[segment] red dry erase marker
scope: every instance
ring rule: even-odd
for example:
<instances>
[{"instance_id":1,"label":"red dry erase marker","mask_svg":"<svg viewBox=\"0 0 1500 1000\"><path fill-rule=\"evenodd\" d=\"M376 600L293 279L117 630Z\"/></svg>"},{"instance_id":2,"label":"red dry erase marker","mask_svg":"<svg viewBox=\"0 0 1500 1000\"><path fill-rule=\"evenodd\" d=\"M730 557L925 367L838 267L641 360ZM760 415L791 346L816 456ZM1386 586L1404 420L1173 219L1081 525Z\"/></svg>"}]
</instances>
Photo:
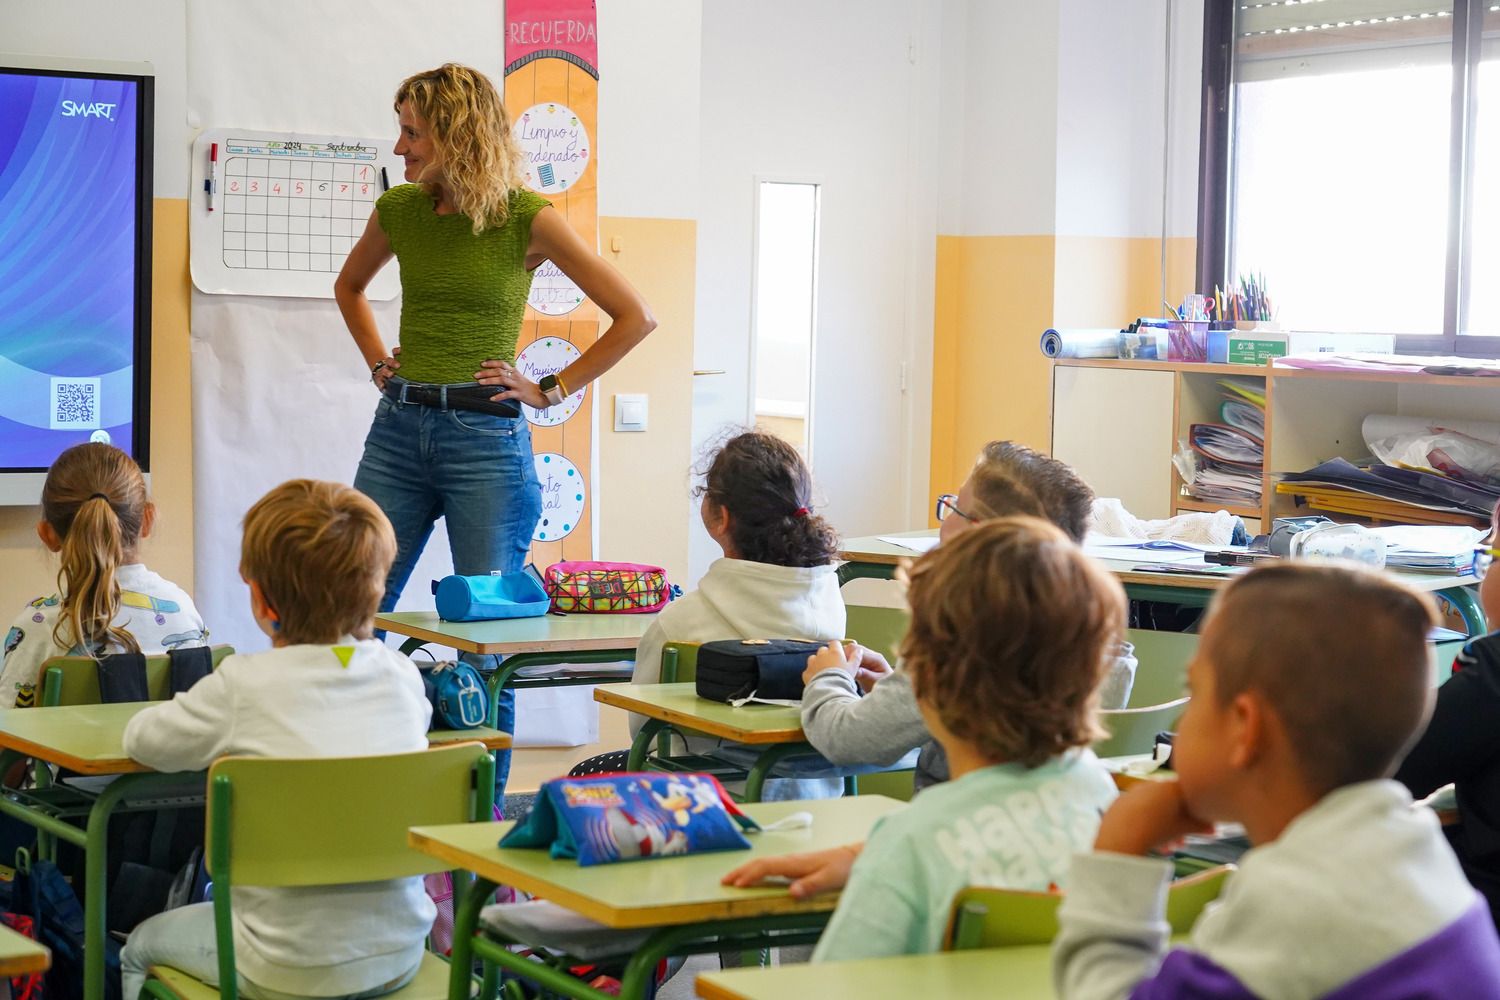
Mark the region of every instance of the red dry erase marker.
<instances>
[{"instance_id":1,"label":"red dry erase marker","mask_svg":"<svg viewBox=\"0 0 1500 1000\"><path fill-rule=\"evenodd\" d=\"M211 144L209 175L205 182L205 187L208 197L208 211L213 212L215 208L215 197L217 188L216 179L217 152L218 146L216 142Z\"/></svg>"}]
</instances>

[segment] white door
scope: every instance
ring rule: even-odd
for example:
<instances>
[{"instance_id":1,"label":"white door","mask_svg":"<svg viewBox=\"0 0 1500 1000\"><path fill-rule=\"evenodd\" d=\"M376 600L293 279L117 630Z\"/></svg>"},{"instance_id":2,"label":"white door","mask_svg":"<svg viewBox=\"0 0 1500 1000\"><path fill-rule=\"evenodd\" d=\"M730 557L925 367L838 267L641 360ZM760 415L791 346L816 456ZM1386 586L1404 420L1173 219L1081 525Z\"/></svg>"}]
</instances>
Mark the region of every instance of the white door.
<instances>
[{"instance_id":1,"label":"white door","mask_svg":"<svg viewBox=\"0 0 1500 1000\"><path fill-rule=\"evenodd\" d=\"M818 509L847 537L923 526L927 483L935 198L930 186L915 187L929 115L913 113L935 96L936 60L923 57L921 39L935 34L936 6L910 0L870 0L855 6L838 0L760 0L753 4L710 3L703 6L700 206L698 235L695 367L726 373L694 378L693 442L696 460L729 427L753 424L756 346L752 335L759 184L768 180L817 183L816 281L807 416ZM696 522L689 546L693 581L720 552Z\"/></svg>"}]
</instances>

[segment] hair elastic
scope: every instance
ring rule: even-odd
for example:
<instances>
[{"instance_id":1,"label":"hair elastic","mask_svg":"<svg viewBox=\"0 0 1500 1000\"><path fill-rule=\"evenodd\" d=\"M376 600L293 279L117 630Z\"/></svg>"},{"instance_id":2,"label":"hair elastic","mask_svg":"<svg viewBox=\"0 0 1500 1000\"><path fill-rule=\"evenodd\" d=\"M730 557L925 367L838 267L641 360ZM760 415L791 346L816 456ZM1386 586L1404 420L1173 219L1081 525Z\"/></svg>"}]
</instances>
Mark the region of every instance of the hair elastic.
<instances>
[{"instance_id":1,"label":"hair elastic","mask_svg":"<svg viewBox=\"0 0 1500 1000\"><path fill-rule=\"evenodd\" d=\"M809 515L809 507L801 506L794 511L792 516L795 518L803 518Z\"/></svg>"},{"instance_id":2,"label":"hair elastic","mask_svg":"<svg viewBox=\"0 0 1500 1000\"><path fill-rule=\"evenodd\" d=\"M91 500L95 498L104 499L107 503L111 500L106 494L99 492L95 492L88 498Z\"/></svg>"}]
</instances>

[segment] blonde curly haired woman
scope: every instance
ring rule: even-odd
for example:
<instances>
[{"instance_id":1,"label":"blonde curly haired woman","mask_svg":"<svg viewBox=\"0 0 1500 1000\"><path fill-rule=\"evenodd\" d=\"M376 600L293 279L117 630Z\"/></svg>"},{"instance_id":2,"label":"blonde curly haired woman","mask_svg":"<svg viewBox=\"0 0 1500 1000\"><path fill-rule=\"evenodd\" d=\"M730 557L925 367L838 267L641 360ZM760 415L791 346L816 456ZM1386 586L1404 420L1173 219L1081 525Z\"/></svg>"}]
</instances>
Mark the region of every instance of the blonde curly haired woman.
<instances>
[{"instance_id":1,"label":"blonde curly haired woman","mask_svg":"<svg viewBox=\"0 0 1500 1000\"><path fill-rule=\"evenodd\" d=\"M383 194L335 283L335 298L381 394L354 484L376 502L392 522L399 545L380 610L392 610L439 515L446 518L454 572L468 575L521 569L543 502L533 464L529 426L517 403L543 408L575 392L611 368L653 329L656 323L642 297L578 235L546 200L525 188L525 166L500 96L488 77L466 66L447 64L404 80L394 95L400 130L394 152L404 158L406 183ZM612 319L608 330L566 369L538 385L512 367L534 268L549 259ZM364 291L377 272L394 257L399 261L403 299L399 350L388 354ZM513 692L504 691L498 708L500 728L513 731ZM509 767L508 752L497 768L497 788L503 791Z\"/></svg>"}]
</instances>

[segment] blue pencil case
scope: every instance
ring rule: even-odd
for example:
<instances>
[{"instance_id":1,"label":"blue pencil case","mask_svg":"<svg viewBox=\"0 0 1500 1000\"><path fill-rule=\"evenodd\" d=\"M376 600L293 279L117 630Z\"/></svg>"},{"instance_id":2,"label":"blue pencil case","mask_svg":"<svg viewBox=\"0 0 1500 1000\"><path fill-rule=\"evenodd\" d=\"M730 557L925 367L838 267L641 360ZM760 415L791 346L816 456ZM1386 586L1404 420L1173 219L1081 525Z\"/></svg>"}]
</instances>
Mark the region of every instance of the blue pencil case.
<instances>
[{"instance_id":1,"label":"blue pencil case","mask_svg":"<svg viewBox=\"0 0 1500 1000\"><path fill-rule=\"evenodd\" d=\"M521 571L516 573L476 576L451 575L433 583L437 612L444 621L458 622L533 617L548 614L551 600L540 582L531 572Z\"/></svg>"},{"instance_id":2,"label":"blue pencil case","mask_svg":"<svg viewBox=\"0 0 1500 1000\"><path fill-rule=\"evenodd\" d=\"M547 848L552 858L576 858L580 866L750 848L743 831L760 830L754 820L740 812L714 776L703 774L622 773L550 780L541 785L531 811L498 842L502 848Z\"/></svg>"}]
</instances>

